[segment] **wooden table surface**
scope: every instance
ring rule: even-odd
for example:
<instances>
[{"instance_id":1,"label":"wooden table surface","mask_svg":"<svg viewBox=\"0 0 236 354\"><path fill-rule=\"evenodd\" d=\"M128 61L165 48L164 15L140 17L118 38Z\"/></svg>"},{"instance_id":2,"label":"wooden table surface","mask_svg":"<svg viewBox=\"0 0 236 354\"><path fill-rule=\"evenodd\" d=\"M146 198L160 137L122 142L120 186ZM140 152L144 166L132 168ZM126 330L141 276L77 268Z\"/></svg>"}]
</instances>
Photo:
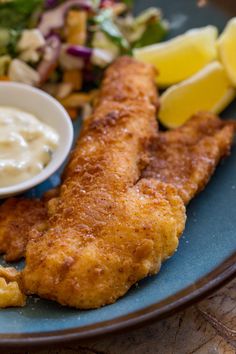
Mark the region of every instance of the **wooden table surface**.
<instances>
[{"instance_id":1,"label":"wooden table surface","mask_svg":"<svg viewBox=\"0 0 236 354\"><path fill-rule=\"evenodd\" d=\"M98 339L88 340L86 342L62 344L56 347L40 349L16 351L15 350L5 351L0 350L0 354L17 354L15 353L29 354L33 353L40 354L194 354L236 354L236 279L203 301L171 317L135 330L126 331L124 334L113 334L102 337Z\"/></svg>"},{"instance_id":2,"label":"wooden table surface","mask_svg":"<svg viewBox=\"0 0 236 354\"><path fill-rule=\"evenodd\" d=\"M236 279L203 301L171 317L135 330L131 330L121 334L111 334L97 339L89 340L82 342L74 342L59 345L55 347L27 350L0 350L0 354L82 354L236 354ZM229 11L231 15L236 13L236 0L209 0Z\"/></svg>"}]
</instances>

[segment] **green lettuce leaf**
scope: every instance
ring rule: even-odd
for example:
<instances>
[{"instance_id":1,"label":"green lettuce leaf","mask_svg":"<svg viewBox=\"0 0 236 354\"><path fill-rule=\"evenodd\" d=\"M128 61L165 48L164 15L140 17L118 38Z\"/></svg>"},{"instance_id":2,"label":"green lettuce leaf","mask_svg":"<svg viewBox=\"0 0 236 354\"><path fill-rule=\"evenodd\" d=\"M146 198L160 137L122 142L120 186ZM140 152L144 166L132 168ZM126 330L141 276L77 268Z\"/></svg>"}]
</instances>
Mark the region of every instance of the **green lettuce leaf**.
<instances>
[{"instance_id":1,"label":"green lettuce leaf","mask_svg":"<svg viewBox=\"0 0 236 354\"><path fill-rule=\"evenodd\" d=\"M105 9L100 12L94 19L95 24L97 24L102 32L103 32L116 44L120 47L124 49L128 49L129 48L129 44L128 42L121 32L116 24L114 23L112 10L110 9Z\"/></svg>"},{"instance_id":2,"label":"green lettuce leaf","mask_svg":"<svg viewBox=\"0 0 236 354\"><path fill-rule=\"evenodd\" d=\"M134 0L122 0L124 4L125 3L128 7L133 7L134 4Z\"/></svg>"},{"instance_id":3,"label":"green lettuce leaf","mask_svg":"<svg viewBox=\"0 0 236 354\"><path fill-rule=\"evenodd\" d=\"M0 3L0 26L3 28L7 28L17 30L23 29L29 27L32 17L37 11L43 7L44 0L11 0L11 1Z\"/></svg>"},{"instance_id":4,"label":"green lettuce leaf","mask_svg":"<svg viewBox=\"0 0 236 354\"><path fill-rule=\"evenodd\" d=\"M9 54L14 57L17 53L17 48L16 50L17 45L21 32L22 31L4 28L0 28L0 55Z\"/></svg>"},{"instance_id":5,"label":"green lettuce leaf","mask_svg":"<svg viewBox=\"0 0 236 354\"><path fill-rule=\"evenodd\" d=\"M150 45L162 41L166 36L168 32L168 27L165 21L159 20L158 20L148 23L145 30L139 39L133 44L133 48L138 48Z\"/></svg>"},{"instance_id":6,"label":"green lettuce leaf","mask_svg":"<svg viewBox=\"0 0 236 354\"><path fill-rule=\"evenodd\" d=\"M125 16L115 18L115 22L118 27L123 35L130 44L131 48L143 47L155 43L160 42L166 35L168 30L168 26L167 21L163 20L161 11L157 8L151 7L146 9L142 12L136 17L129 13Z\"/></svg>"}]
</instances>

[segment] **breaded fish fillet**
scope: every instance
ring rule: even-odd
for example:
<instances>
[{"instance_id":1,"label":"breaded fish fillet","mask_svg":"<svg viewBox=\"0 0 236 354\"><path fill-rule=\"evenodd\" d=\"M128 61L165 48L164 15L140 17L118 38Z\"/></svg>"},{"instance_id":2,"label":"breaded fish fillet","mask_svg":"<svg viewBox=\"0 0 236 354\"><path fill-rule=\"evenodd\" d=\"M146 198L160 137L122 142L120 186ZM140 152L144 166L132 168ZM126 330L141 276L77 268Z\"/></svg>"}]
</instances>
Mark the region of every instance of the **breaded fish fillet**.
<instances>
[{"instance_id":1,"label":"breaded fish fillet","mask_svg":"<svg viewBox=\"0 0 236 354\"><path fill-rule=\"evenodd\" d=\"M156 133L155 111L157 100L153 79L154 74L151 67L136 62L128 58L121 58L109 68L103 83L99 100L92 116L88 120L65 172L59 195L48 203L49 220L44 225L45 231L36 227L29 235L31 240L27 248L26 268L22 278L27 293L36 293L43 297L56 300L63 304L83 308L95 308L113 302L127 291L132 284L149 274L153 274L158 271L162 261L171 255L178 245L178 238L184 229L185 219L185 204L200 190L204 187L220 159L228 153L232 142L234 131L233 125L207 113L198 114L182 127L172 131Z\"/></svg>"},{"instance_id":2,"label":"breaded fish fillet","mask_svg":"<svg viewBox=\"0 0 236 354\"><path fill-rule=\"evenodd\" d=\"M234 135L235 122L223 121L211 113L201 112L194 116L180 128L164 132L160 132L150 145L150 162L147 168L143 171L142 176L146 178L154 178L158 180L175 186L184 202L186 204L199 192L205 187L214 171L220 159L226 156L230 153L230 149Z\"/></svg>"},{"instance_id":3,"label":"breaded fish fillet","mask_svg":"<svg viewBox=\"0 0 236 354\"><path fill-rule=\"evenodd\" d=\"M185 124L181 127L171 131L161 132L151 141L149 151L149 164L142 172L142 177L155 179L172 185L176 187L180 196L186 204L200 191L204 188L213 172L220 159L229 154L234 132L235 123L220 120L219 118L209 113L198 113ZM30 230L38 224L41 230L46 225L47 217L46 206L45 202L56 196L57 191L53 190L46 193L43 202L18 198L10 199L0 206L0 251L6 253L6 260L11 261L15 261L24 256Z\"/></svg>"},{"instance_id":4,"label":"breaded fish fillet","mask_svg":"<svg viewBox=\"0 0 236 354\"><path fill-rule=\"evenodd\" d=\"M183 230L185 221L185 207L175 188L170 185L151 179L140 179L141 173L147 162L148 145L157 132L156 118L157 96L154 80L155 74L152 67L127 57L119 58L107 71L101 89L99 99L93 114L87 122L66 169L58 197L48 202L49 220L47 230L41 233L34 230L26 252L26 266L21 277L26 292L57 301L62 304L86 309L99 307L113 302L126 293L130 286L149 274L155 274L159 269L162 261L171 255L176 249L179 236Z\"/></svg>"},{"instance_id":5,"label":"breaded fish fillet","mask_svg":"<svg viewBox=\"0 0 236 354\"><path fill-rule=\"evenodd\" d=\"M5 253L5 257L4 257L6 261L16 261L25 256L25 250L28 240L29 236L29 232L34 226L38 225L42 226L46 218L46 209L43 202L38 200L34 200L19 198L10 198L4 203L0 205L0 253Z\"/></svg>"}]
</instances>

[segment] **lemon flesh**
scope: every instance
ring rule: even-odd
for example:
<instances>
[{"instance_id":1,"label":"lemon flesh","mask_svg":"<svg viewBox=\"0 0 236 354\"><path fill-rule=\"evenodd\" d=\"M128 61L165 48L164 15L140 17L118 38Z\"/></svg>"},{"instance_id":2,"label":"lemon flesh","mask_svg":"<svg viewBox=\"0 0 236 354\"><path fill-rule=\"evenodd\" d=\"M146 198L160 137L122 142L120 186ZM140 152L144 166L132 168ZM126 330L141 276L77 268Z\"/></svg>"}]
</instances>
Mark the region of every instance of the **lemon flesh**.
<instances>
[{"instance_id":1,"label":"lemon flesh","mask_svg":"<svg viewBox=\"0 0 236 354\"><path fill-rule=\"evenodd\" d=\"M134 56L139 60L144 62L153 64L157 68L158 74L156 81L160 87L166 87L181 82L194 74L210 62L217 58L216 40L218 33L217 28L213 26L206 26L208 27L190 30L184 34L162 43L156 44L139 49L134 50Z\"/></svg>"},{"instance_id":2,"label":"lemon flesh","mask_svg":"<svg viewBox=\"0 0 236 354\"><path fill-rule=\"evenodd\" d=\"M235 87L236 85L236 18L233 18L233 19L229 21L224 31L220 37L219 36L218 45L220 59L224 66L226 70L228 75L232 82Z\"/></svg>"},{"instance_id":3,"label":"lemon flesh","mask_svg":"<svg viewBox=\"0 0 236 354\"><path fill-rule=\"evenodd\" d=\"M209 111L216 114L220 113L235 97L235 92L222 64L216 61L214 61L206 66L206 67L190 78L166 90L160 98L161 106L159 113L159 119L163 125L169 128L174 128L179 126L186 122L191 116L200 111Z\"/></svg>"}]
</instances>

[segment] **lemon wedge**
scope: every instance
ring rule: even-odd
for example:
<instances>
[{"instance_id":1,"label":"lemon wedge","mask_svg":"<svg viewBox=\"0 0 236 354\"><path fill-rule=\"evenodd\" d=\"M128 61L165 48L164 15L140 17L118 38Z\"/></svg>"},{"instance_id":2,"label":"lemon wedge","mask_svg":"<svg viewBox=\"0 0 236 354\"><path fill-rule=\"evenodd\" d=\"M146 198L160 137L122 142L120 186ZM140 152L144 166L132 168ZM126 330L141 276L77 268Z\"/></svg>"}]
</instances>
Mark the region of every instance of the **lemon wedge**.
<instances>
[{"instance_id":1,"label":"lemon wedge","mask_svg":"<svg viewBox=\"0 0 236 354\"><path fill-rule=\"evenodd\" d=\"M236 87L236 18L233 18L233 19L229 21L224 31L221 35L218 40L218 46L220 59L224 66L234 86L235 85Z\"/></svg>"},{"instance_id":2,"label":"lemon wedge","mask_svg":"<svg viewBox=\"0 0 236 354\"><path fill-rule=\"evenodd\" d=\"M144 62L153 64L157 69L159 74L156 79L159 86L162 87L166 87L181 82L194 74L210 62L217 58L217 54L216 41L218 33L217 28L213 26L208 26L203 28L189 30L184 34L176 37L168 41L134 50L134 57L139 60Z\"/></svg>"},{"instance_id":3,"label":"lemon wedge","mask_svg":"<svg viewBox=\"0 0 236 354\"><path fill-rule=\"evenodd\" d=\"M164 125L169 128L174 128L180 126L190 118L194 114L200 111L209 111L218 114L232 101L236 94L236 92L231 83L222 64L216 61L214 61L206 66L206 67L190 78L179 84L173 86L164 92L160 99L161 103L161 107L159 113L159 119L162 123Z\"/></svg>"}]
</instances>

